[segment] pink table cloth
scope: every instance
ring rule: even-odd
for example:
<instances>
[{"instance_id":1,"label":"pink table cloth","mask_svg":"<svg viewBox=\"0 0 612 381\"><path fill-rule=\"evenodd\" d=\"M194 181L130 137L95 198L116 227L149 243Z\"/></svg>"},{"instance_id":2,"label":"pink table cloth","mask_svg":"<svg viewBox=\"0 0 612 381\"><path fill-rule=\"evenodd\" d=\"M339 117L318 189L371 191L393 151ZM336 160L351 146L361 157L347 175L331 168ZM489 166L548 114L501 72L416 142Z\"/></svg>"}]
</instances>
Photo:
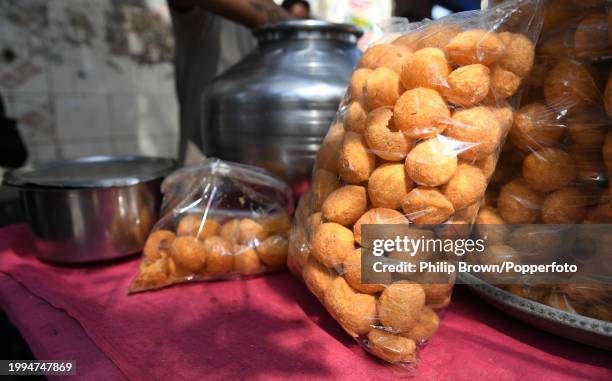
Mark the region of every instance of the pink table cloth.
<instances>
[{"instance_id":1,"label":"pink table cloth","mask_svg":"<svg viewBox=\"0 0 612 381\"><path fill-rule=\"evenodd\" d=\"M273 380L300 379L387 380L409 375L405 371L385 364L368 355L345 333L301 283L286 272L242 281L185 284L157 291L127 296L126 289L138 266L136 259L88 267L58 267L43 263L34 258L30 239L25 226L12 226L0 230L0 306L15 324L38 359L73 359L77 361L77 378L91 380L158 380L249 379ZM612 380L612 358L611 353L557 337L518 322L487 305L466 289L457 287L454 299L447 311L437 334L422 352L415 380L514 380L535 379L558 380Z\"/></svg>"}]
</instances>

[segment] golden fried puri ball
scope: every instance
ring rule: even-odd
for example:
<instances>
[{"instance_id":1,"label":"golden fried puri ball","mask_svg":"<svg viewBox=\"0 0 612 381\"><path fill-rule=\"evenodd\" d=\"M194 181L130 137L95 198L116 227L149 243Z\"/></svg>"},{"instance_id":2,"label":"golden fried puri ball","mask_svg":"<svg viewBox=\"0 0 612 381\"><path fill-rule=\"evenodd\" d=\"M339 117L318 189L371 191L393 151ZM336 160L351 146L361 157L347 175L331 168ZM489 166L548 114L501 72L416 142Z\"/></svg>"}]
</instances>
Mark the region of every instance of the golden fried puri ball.
<instances>
[{"instance_id":1,"label":"golden fried puri ball","mask_svg":"<svg viewBox=\"0 0 612 381\"><path fill-rule=\"evenodd\" d=\"M401 334L401 336L409 338L420 344L425 342L430 339L437 330L440 322L437 314L434 310L429 307L425 306L422 310L421 314L417 323L412 329L407 332Z\"/></svg>"},{"instance_id":2,"label":"golden fried puri ball","mask_svg":"<svg viewBox=\"0 0 612 381\"><path fill-rule=\"evenodd\" d=\"M401 81L405 89L409 90L417 88L428 88L440 91L447 87L447 78L451 70L443 51L436 48L424 48L408 56L405 60L402 66Z\"/></svg>"},{"instance_id":3,"label":"golden fried puri ball","mask_svg":"<svg viewBox=\"0 0 612 381\"><path fill-rule=\"evenodd\" d=\"M475 162L474 165L481 169L486 178L490 178L493 174L495 170L496 160L496 155L494 154L490 154L492 155L489 155L485 158Z\"/></svg>"},{"instance_id":4,"label":"golden fried puri ball","mask_svg":"<svg viewBox=\"0 0 612 381\"><path fill-rule=\"evenodd\" d=\"M521 258L529 262L533 260L540 261L549 260L559 255L559 250L561 243L561 238L558 229L554 227L552 228L546 225L524 225L512 231L508 240L508 245L514 249L519 254Z\"/></svg>"},{"instance_id":5,"label":"golden fried puri ball","mask_svg":"<svg viewBox=\"0 0 612 381\"><path fill-rule=\"evenodd\" d=\"M252 275L260 273L263 271L263 267L256 250L250 247L246 246L238 245L234 245L234 271L241 275Z\"/></svg>"},{"instance_id":6,"label":"golden fried puri ball","mask_svg":"<svg viewBox=\"0 0 612 381\"><path fill-rule=\"evenodd\" d=\"M601 156L599 150L588 149L578 146L570 146L568 149L569 155L573 160L575 172L575 180L585 183L591 183L592 184L598 182L605 181L606 177L606 168Z\"/></svg>"},{"instance_id":7,"label":"golden fried puri ball","mask_svg":"<svg viewBox=\"0 0 612 381\"><path fill-rule=\"evenodd\" d=\"M552 148L543 148L527 156L523 162L523 168L522 172L523 176L531 188L543 192L550 192L561 188L569 184L575 176L575 172L574 163L571 157L563 150Z\"/></svg>"},{"instance_id":8,"label":"golden fried puri ball","mask_svg":"<svg viewBox=\"0 0 612 381\"><path fill-rule=\"evenodd\" d=\"M360 60L358 64L359 67L373 70L381 66L381 56L392 46L389 44L378 44L370 47L365 51Z\"/></svg>"},{"instance_id":9,"label":"golden fried puri ball","mask_svg":"<svg viewBox=\"0 0 612 381\"><path fill-rule=\"evenodd\" d=\"M354 185L346 185L335 190L329 195L323 204L322 209L322 216L329 222L335 222L344 226L352 225L365 212L367 205L366 189L362 186Z\"/></svg>"},{"instance_id":10,"label":"golden fried puri ball","mask_svg":"<svg viewBox=\"0 0 612 381\"><path fill-rule=\"evenodd\" d=\"M163 287L168 284L168 279L169 271L167 258L161 258L145 265L141 264L138 275L130 287L129 292L135 292L146 289Z\"/></svg>"},{"instance_id":11,"label":"golden fried puri ball","mask_svg":"<svg viewBox=\"0 0 612 381\"><path fill-rule=\"evenodd\" d=\"M367 334L370 353L377 357L391 363L414 363L417 361L416 346L415 341L409 338L397 335L378 329L373 329Z\"/></svg>"},{"instance_id":12,"label":"golden fried puri ball","mask_svg":"<svg viewBox=\"0 0 612 381\"><path fill-rule=\"evenodd\" d=\"M497 99L503 99L513 96L521 84L521 78L509 70L502 68L498 65L493 65L491 69L491 91L493 96Z\"/></svg>"},{"instance_id":13,"label":"golden fried puri ball","mask_svg":"<svg viewBox=\"0 0 612 381\"><path fill-rule=\"evenodd\" d=\"M603 13L591 13L583 18L577 26L574 36L574 45L577 59L584 60L606 58L612 56L612 47L608 38L608 17Z\"/></svg>"},{"instance_id":14,"label":"golden fried puri ball","mask_svg":"<svg viewBox=\"0 0 612 381\"><path fill-rule=\"evenodd\" d=\"M442 89L442 93L448 102L465 107L470 107L479 103L485 98L489 91L491 84L490 70L486 66L479 64L474 64L457 68L448 75L448 88Z\"/></svg>"},{"instance_id":15,"label":"golden fried puri ball","mask_svg":"<svg viewBox=\"0 0 612 381\"><path fill-rule=\"evenodd\" d=\"M378 312L380 323L393 332L400 333L404 333L410 331L418 322L425 304L426 297L423 288L418 284L401 281L388 286L381 294L378 303Z\"/></svg>"},{"instance_id":16,"label":"golden fried puri ball","mask_svg":"<svg viewBox=\"0 0 612 381\"><path fill-rule=\"evenodd\" d=\"M446 46L445 50L450 60L459 65L467 65L479 63L486 65L490 65L503 57L505 52L505 45L496 33L482 29L471 29L458 34L453 38L449 42Z\"/></svg>"},{"instance_id":17,"label":"golden fried puri ball","mask_svg":"<svg viewBox=\"0 0 612 381\"><path fill-rule=\"evenodd\" d=\"M175 264L183 269L188 270L195 273L202 269L207 259L206 252L204 244L195 237L187 236L178 236L172 243L170 249L171 258L172 258Z\"/></svg>"},{"instance_id":18,"label":"golden fried puri ball","mask_svg":"<svg viewBox=\"0 0 612 381\"><path fill-rule=\"evenodd\" d=\"M375 155L370 153L363 139L362 135L351 132L347 132L339 152L338 165L338 171L340 175L347 183L354 184L365 182L369 177L375 166Z\"/></svg>"},{"instance_id":19,"label":"golden fried puri ball","mask_svg":"<svg viewBox=\"0 0 612 381\"><path fill-rule=\"evenodd\" d=\"M394 40L392 42L393 45L401 46L406 47L412 50L416 47L417 41L418 41L420 37L420 33L416 31L412 31L398 37Z\"/></svg>"},{"instance_id":20,"label":"golden fried puri ball","mask_svg":"<svg viewBox=\"0 0 612 381\"><path fill-rule=\"evenodd\" d=\"M369 294L375 294L384 290L386 286L379 284L361 284L361 277L362 270L361 263L361 249L356 249L348 254L343 263L344 273L344 277L350 286L361 292Z\"/></svg>"},{"instance_id":21,"label":"golden fried puri ball","mask_svg":"<svg viewBox=\"0 0 612 381\"><path fill-rule=\"evenodd\" d=\"M606 134L605 140L602 151L603 160L609 171L612 171L612 131Z\"/></svg>"},{"instance_id":22,"label":"golden fried puri ball","mask_svg":"<svg viewBox=\"0 0 612 381\"><path fill-rule=\"evenodd\" d=\"M367 105L370 110L386 106L393 106L404 90L398 74L386 67L380 67L371 73L366 82L365 89L365 93L367 101Z\"/></svg>"},{"instance_id":23,"label":"golden fried puri ball","mask_svg":"<svg viewBox=\"0 0 612 381\"><path fill-rule=\"evenodd\" d=\"M477 202L483 198L486 189L487 181L486 177L480 168L464 163L458 165L453 177L443 186L442 191L444 195L451 203L456 211L469 206Z\"/></svg>"},{"instance_id":24,"label":"golden fried puri ball","mask_svg":"<svg viewBox=\"0 0 612 381\"><path fill-rule=\"evenodd\" d=\"M536 51L539 58L543 58L550 61L555 61L566 58L573 58L575 55L573 40L573 31L569 29L567 30L559 30L547 35L543 36L539 42Z\"/></svg>"},{"instance_id":25,"label":"golden fried puri ball","mask_svg":"<svg viewBox=\"0 0 612 381\"><path fill-rule=\"evenodd\" d=\"M268 233L262 225L255 221L251 219L246 218L241 220L238 225L238 243L251 246L256 246L263 240L267 237Z\"/></svg>"},{"instance_id":26,"label":"golden fried puri ball","mask_svg":"<svg viewBox=\"0 0 612 381\"><path fill-rule=\"evenodd\" d=\"M407 224L408 222L403 214L395 210L384 208L372 208L360 217L353 227L354 238L357 243L361 245L361 224Z\"/></svg>"},{"instance_id":27,"label":"golden fried puri ball","mask_svg":"<svg viewBox=\"0 0 612 381\"><path fill-rule=\"evenodd\" d=\"M327 170L333 173L337 173L338 161L338 153L343 142L345 134L344 126L338 122L331 125L331 126L327 134L316 155L316 167Z\"/></svg>"},{"instance_id":28,"label":"golden fried puri ball","mask_svg":"<svg viewBox=\"0 0 612 381\"><path fill-rule=\"evenodd\" d=\"M366 121L367 115L366 111L360 102L352 102L348 108L345 114L344 119L344 127L346 131L350 131L360 133L364 131L366 126Z\"/></svg>"},{"instance_id":29,"label":"golden fried puri ball","mask_svg":"<svg viewBox=\"0 0 612 381\"><path fill-rule=\"evenodd\" d=\"M234 260L232 243L219 236L214 236L207 238L204 242L204 249L206 252L206 263L204 269L205 275L216 276L220 276L229 273L232 269Z\"/></svg>"},{"instance_id":30,"label":"golden fried puri ball","mask_svg":"<svg viewBox=\"0 0 612 381\"><path fill-rule=\"evenodd\" d=\"M260 259L264 264L275 267L281 266L286 263L288 250L288 242L287 238L279 235L272 235L263 240L256 248L257 253Z\"/></svg>"},{"instance_id":31,"label":"golden fried puri ball","mask_svg":"<svg viewBox=\"0 0 612 381\"><path fill-rule=\"evenodd\" d=\"M170 248L172 243L176 237L173 231L166 230L158 230L151 233L147 239L144 247L143 252L145 259L150 260L155 260L168 257L170 253Z\"/></svg>"},{"instance_id":32,"label":"golden fried puri ball","mask_svg":"<svg viewBox=\"0 0 612 381\"><path fill-rule=\"evenodd\" d=\"M486 265L503 266L504 261L516 264L521 264L521 255L512 246L491 244L488 241L484 252L480 254L476 253L470 259L482 265ZM518 274L513 270L505 270L503 271L486 271L481 274L485 280L492 282L499 281L499 283L512 283L516 282Z\"/></svg>"},{"instance_id":33,"label":"golden fried puri ball","mask_svg":"<svg viewBox=\"0 0 612 381\"><path fill-rule=\"evenodd\" d=\"M417 48L420 49L431 47L430 48L444 49L445 47L453 37L462 32L462 28L457 25L445 22L436 22L425 28L419 36L417 43Z\"/></svg>"},{"instance_id":34,"label":"golden fried puri ball","mask_svg":"<svg viewBox=\"0 0 612 381\"><path fill-rule=\"evenodd\" d=\"M495 115L486 107L480 106L455 112L452 117L452 121L448 127L444 132L445 135L458 141L468 143L464 151L458 154L459 158L469 160L480 160L485 158L494 152L500 143L501 137L501 127Z\"/></svg>"},{"instance_id":35,"label":"golden fried puri ball","mask_svg":"<svg viewBox=\"0 0 612 381\"><path fill-rule=\"evenodd\" d=\"M330 286L333 279L333 270L329 269L323 265L314 258L310 256L304 266L302 274L303 280L308 288L318 299L322 301L325 293L329 286Z\"/></svg>"},{"instance_id":36,"label":"golden fried puri ball","mask_svg":"<svg viewBox=\"0 0 612 381\"><path fill-rule=\"evenodd\" d=\"M187 215L181 219L177 227L177 236L184 236L188 235L196 237L201 240L204 240L208 237L212 236L216 234L220 227L219 223L212 219L208 218L203 222L201 217L193 215Z\"/></svg>"},{"instance_id":37,"label":"golden fried puri ball","mask_svg":"<svg viewBox=\"0 0 612 381\"><path fill-rule=\"evenodd\" d=\"M402 209L411 222L417 224L438 224L443 222L449 218L455 211L452 204L444 195L434 188L420 187L416 187L406 195L402 201Z\"/></svg>"},{"instance_id":38,"label":"golden fried puri ball","mask_svg":"<svg viewBox=\"0 0 612 381\"><path fill-rule=\"evenodd\" d=\"M576 18L581 14L580 11L572 1L562 0L549 0L544 7L543 30L548 30L571 25L576 23Z\"/></svg>"},{"instance_id":39,"label":"golden fried puri ball","mask_svg":"<svg viewBox=\"0 0 612 381\"><path fill-rule=\"evenodd\" d=\"M270 215L260 219L259 223L263 226L266 231L271 232L284 232L289 230L292 226L291 221L287 213L282 212Z\"/></svg>"},{"instance_id":40,"label":"golden fried puri ball","mask_svg":"<svg viewBox=\"0 0 612 381\"><path fill-rule=\"evenodd\" d=\"M563 134L564 128L563 124L558 120L554 111L542 103L535 102L522 107L514 115L514 121L508 135L509 139L515 146L523 151L527 152L544 147L549 147L559 140Z\"/></svg>"},{"instance_id":41,"label":"golden fried puri ball","mask_svg":"<svg viewBox=\"0 0 612 381\"><path fill-rule=\"evenodd\" d=\"M348 333L355 337L367 334L378 322L377 316L376 297L372 295L360 293L350 287L343 277L336 277L331 283L324 295L324 303L327 309Z\"/></svg>"},{"instance_id":42,"label":"golden fried puri ball","mask_svg":"<svg viewBox=\"0 0 612 381\"><path fill-rule=\"evenodd\" d=\"M359 103L365 100L364 91L365 84L369 76L372 72L372 69L363 68L359 68L353 72L349 85L349 92L350 98L353 102L357 102Z\"/></svg>"},{"instance_id":43,"label":"golden fried puri ball","mask_svg":"<svg viewBox=\"0 0 612 381\"><path fill-rule=\"evenodd\" d=\"M233 243L237 243L239 238L239 230L238 225L239 227L240 220L236 219L232 219L223 224L219 232L219 235L226 240Z\"/></svg>"},{"instance_id":44,"label":"golden fried puri ball","mask_svg":"<svg viewBox=\"0 0 612 381\"><path fill-rule=\"evenodd\" d=\"M508 228L505 226L505 222L496 209L486 206L479 209L474 228L476 232L476 236L481 239L486 239L487 245L500 245L504 244L508 236L509 232Z\"/></svg>"},{"instance_id":45,"label":"golden fried puri ball","mask_svg":"<svg viewBox=\"0 0 612 381\"><path fill-rule=\"evenodd\" d=\"M315 230L312 240L312 256L327 267L332 268L340 266L348 253L352 252L354 248L354 237L352 232L347 228L339 224L331 222L327 222L318 226Z\"/></svg>"},{"instance_id":46,"label":"golden fried puri ball","mask_svg":"<svg viewBox=\"0 0 612 381\"><path fill-rule=\"evenodd\" d=\"M401 70L402 62L404 58L412 53L412 49L406 45L396 44L378 44L367 49L364 53L359 63L359 66L374 70L381 67L387 67L399 74Z\"/></svg>"},{"instance_id":47,"label":"golden fried puri ball","mask_svg":"<svg viewBox=\"0 0 612 381\"><path fill-rule=\"evenodd\" d=\"M442 137L436 137L422 142L414 147L408 154L405 163L406 172L411 179L420 185L429 186L438 186L446 183L454 175L457 165L457 156L450 142L446 139Z\"/></svg>"},{"instance_id":48,"label":"golden fried puri ball","mask_svg":"<svg viewBox=\"0 0 612 381\"><path fill-rule=\"evenodd\" d=\"M582 222L586 216L587 208L586 210L587 196L577 188L573 187L567 187L558 190L552 193L545 198L542 207L542 219L544 223L551 224L573 224Z\"/></svg>"},{"instance_id":49,"label":"golden fried puri ball","mask_svg":"<svg viewBox=\"0 0 612 381\"><path fill-rule=\"evenodd\" d=\"M168 277L172 283L173 282L184 280L184 278L191 277L196 273L189 269L179 265L174 261L172 257L168 257L167 262L169 276Z\"/></svg>"},{"instance_id":50,"label":"golden fried puri ball","mask_svg":"<svg viewBox=\"0 0 612 381\"><path fill-rule=\"evenodd\" d=\"M607 115L599 112L590 112L588 113L580 114L567 119L567 129L573 145L582 147L586 150L598 151L603 144L604 143L607 127L609 123Z\"/></svg>"},{"instance_id":51,"label":"golden fried puri ball","mask_svg":"<svg viewBox=\"0 0 612 381\"><path fill-rule=\"evenodd\" d=\"M425 293L426 301L425 299L426 304L432 308L440 308L441 305L447 303L452 293L453 285L449 283L427 283L421 285Z\"/></svg>"},{"instance_id":52,"label":"golden fried puri ball","mask_svg":"<svg viewBox=\"0 0 612 381\"><path fill-rule=\"evenodd\" d=\"M449 295L448 297L439 303L430 305L427 306L435 310L441 310L447 308L451 301L451 296Z\"/></svg>"},{"instance_id":53,"label":"golden fried puri ball","mask_svg":"<svg viewBox=\"0 0 612 381\"><path fill-rule=\"evenodd\" d=\"M501 216L507 223L514 224L529 224L534 223L540 218L540 211L544 198L541 193L532 189L523 178L518 178L503 186L499 195L497 203L498 210Z\"/></svg>"},{"instance_id":54,"label":"golden fried puri ball","mask_svg":"<svg viewBox=\"0 0 612 381\"><path fill-rule=\"evenodd\" d=\"M313 201L313 206L315 211L318 211L322 206L325 200L329 195L333 191L338 188L339 184L338 180L337 175L329 171L323 169L319 169L314 172L312 187Z\"/></svg>"},{"instance_id":55,"label":"golden fried puri ball","mask_svg":"<svg viewBox=\"0 0 612 381\"><path fill-rule=\"evenodd\" d=\"M385 160L392 161L398 161L404 159L408 150L412 144L410 140L400 131L395 130L393 123L393 112L391 108L384 108L377 109L369 113L366 120L364 138L368 146L375 155Z\"/></svg>"},{"instance_id":56,"label":"golden fried puri ball","mask_svg":"<svg viewBox=\"0 0 612 381\"><path fill-rule=\"evenodd\" d=\"M450 112L442 97L435 90L424 88L415 88L404 92L395 105L393 111L395 127L411 139L420 139L435 136L443 131L448 126L450 117Z\"/></svg>"},{"instance_id":57,"label":"golden fried puri ball","mask_svg":"<svg viewBox=\"0 0 612 381\"><path fill-rule=\"evenodd\" d=\"M499 59L498 64L501 68L509 71L522 78L528 75L533 65L535 51L533 43L525 36L521 34L516 34L507 32L503 32L499 34L499 36L506 46L505 54Z\"/></svg>"},{"instance_id":58,"label":"golden fried puri ball","mask_svg":"<svg viewBox=\"0 0 612 381\"><path fill-rule=\"evenodd\" d=\"M404 165L400 163L388 163L380 166L373 171L368 181L368 185L367 190L370 201L373 207L379 207L392 209L396 209L400 207L403 198L412 188L412 183L409 177L405 176Z\"/></svg>"},{"instance_id":59,"label":"golden fried puri ball","mask_svg":"<svg viewBox=\"0 0 612 381\"><path fill-rule=\"evenodd\" d=\"M609 74L604 94L604 105L606 112L611 119L612 117L612 69ZM612 12L609 13L612 15ZM612 32L612 27L611 30Z\"/></svg>"},{"instance_id":60,"label":"golden fried puri ball","mask_svg":"<svg viewBox=\"0 0 612 381\"><path fill-rule=\"evenodd\" d=\"M406 58L414 52L414 48L404 44L392 44L393 48L388 50L383 54L382 59L382 65L389 68L399 75L401 74L403 62Z\"/></svg>"},{"instance_id":61,"label":"golden fried puri ball","mask_svg":"<svg viewBox=\"0 0 612 381\"><path fill-rule=\"evenodd\" d=\"M487 105L498 121L502 132L503 137L510 129L513 123L514 119L514 113L511 106L506 100L502 99L498 99L488 104Z\"/></svg>"},{"instance_id":62,"label":"golden fried puri ball","mask_svg":"<svg viewBox=\"0 0 612 381\"><path fill-rule=\"evenodd\" d=\"M551 107L562 110L567 110L570 114L582 112L587 108L591 106L598 106L600 103L600 96L599 91L589 69L586 65L576 61L564 60L555 65L549 72L544 83L544 94L547 104Z\"/></svg>"}]
</instances>

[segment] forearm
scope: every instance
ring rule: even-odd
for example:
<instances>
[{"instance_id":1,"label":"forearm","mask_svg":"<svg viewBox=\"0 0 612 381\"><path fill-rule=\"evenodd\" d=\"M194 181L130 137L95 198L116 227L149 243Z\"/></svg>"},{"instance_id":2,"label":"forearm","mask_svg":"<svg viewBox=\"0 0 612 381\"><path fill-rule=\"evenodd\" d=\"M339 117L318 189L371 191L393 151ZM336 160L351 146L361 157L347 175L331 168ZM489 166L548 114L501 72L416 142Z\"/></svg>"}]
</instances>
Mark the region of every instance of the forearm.
<instances>
[{"instance_id":1,"label":"forearm","mask_svg":"<svg viewBox=\"0 0 612 381\"><path fill-rule=\"evenodd\" d=\"M270 22L285 20L292 18L290 14L271 0L170 0L171 5L181 8L187 8L191 6L198 6L210 12L221 16L249 27L253 27Z\"/></svg>"}]
</instances>

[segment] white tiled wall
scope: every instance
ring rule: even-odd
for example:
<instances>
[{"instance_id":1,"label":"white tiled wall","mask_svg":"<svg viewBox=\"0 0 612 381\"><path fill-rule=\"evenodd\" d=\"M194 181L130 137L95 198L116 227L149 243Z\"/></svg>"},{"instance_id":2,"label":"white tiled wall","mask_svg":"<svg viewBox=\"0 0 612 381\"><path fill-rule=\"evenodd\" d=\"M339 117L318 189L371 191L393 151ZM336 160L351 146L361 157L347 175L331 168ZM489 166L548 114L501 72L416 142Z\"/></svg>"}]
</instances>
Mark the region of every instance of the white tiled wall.
<instances>
[{"instance_id":1,"label":"white tiled wall","mask_svg":"<svg viewBox=\"0 0 612 381\"><path fill-rule=\"evenodd\" d=\"M33 162L98 154L138 154L175 157L178 138L178 109L174 92L173 66L169 59L153 64L141 64L129 57L109 54L110 48L106 40L107 15L113 4L133 4L133 1L94 0L20 0L14 3L0 0L0 52L10 49L17 57L9 63L0 53L0 90L9 116L18 120L18 128L28 147L29 160ZM20 22L10 15L24 15ZM74 24L75 18L84 22Z\"/></svg>"}]
</instances>

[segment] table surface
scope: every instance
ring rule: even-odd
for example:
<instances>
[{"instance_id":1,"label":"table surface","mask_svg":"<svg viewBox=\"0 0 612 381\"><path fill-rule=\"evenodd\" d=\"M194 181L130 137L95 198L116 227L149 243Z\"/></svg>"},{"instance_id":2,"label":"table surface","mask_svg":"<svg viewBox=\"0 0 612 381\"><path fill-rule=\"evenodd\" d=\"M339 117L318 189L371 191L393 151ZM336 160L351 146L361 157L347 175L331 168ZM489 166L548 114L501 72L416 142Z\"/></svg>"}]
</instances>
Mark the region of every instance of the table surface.
<instances>
[{"instance_id":1,"label":"table surface","mask_svg":"<svg viewBox=\"0 0 612 381\"><path fill-rule=\"evenodd\" d=\"M126 288L138 268L137 258L101 265L82 267L56 267L38 261L32 256L33 249L26 229L19 225L0 229L0 305L25 338L38 359L73 359L77 361L78 378L90 380L223 379L395 379L410 376L408 370L389 366L365 353L340 327L300 282L286 272L244 280L184 284L157 291L127 296ZM509 380L536 379L559 380L612 380L612 358L611 353L548 334L515 320L491 307L466 288L458 286L437 334L421 352L419 366L413 377L418 380Z\"/></svg>"}]
</instances>

